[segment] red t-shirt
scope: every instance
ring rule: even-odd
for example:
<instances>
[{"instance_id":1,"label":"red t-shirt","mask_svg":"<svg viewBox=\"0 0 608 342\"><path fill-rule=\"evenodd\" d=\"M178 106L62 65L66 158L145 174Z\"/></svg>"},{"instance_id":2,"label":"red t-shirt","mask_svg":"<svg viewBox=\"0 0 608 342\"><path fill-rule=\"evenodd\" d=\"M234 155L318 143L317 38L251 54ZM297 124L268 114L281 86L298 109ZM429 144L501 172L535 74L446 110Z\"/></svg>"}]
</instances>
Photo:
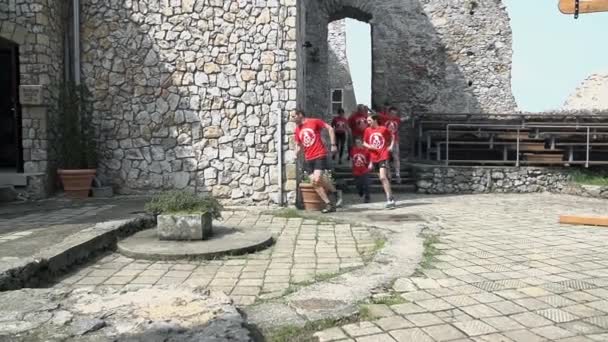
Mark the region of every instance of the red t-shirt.
<instances>
[{"instance_id":1,"label":"red t-shirt","mask_svg":"<svg viewBox=\"0 0 608 342\"><path fill-rule=\"evenodd\" d=\"M367 121L367 115L364 113L355 113L350 116L348 120L349 126L352 132L353 136L357 137L358 136L363 136L363 134L365 130L368 126Z\"/></svg>"},{"instance_id":2,"label":"red t-shirt","mask_svg":"<svg viewBox=\"0 0 608 342\"><path fill-rule=\"evenodd\" d=\"M364 138L365 143L378 149L379 150L370 150L371 158L372 162L375 163L382 161L388 160L390 156L390 151L389 153L388 148L391 144L392 134L389 129L383 126L379 126L376 128L369 127L365 130L363 140Z\"/></svg>"},{"instance_id":3,"label":"red t-shirt","mask_svg":"<svg viewBox=\"0 0 608 342\"><path fill-rule=\"evenodd\" d=\"M331 123L332 127L334 128L336 133L346 133L347 129L348 121L347 119L341 116L337 116L335 117L334 117Z\"/></svg>"},{"instance_id":4,"label":"red t-shirt","mask_svg":"<svg viewBox=\"0 0 608 342\"><path fill-rule=\"evenodd\" d=\"M359 147L355 146L350 150L350 155L352 162L352 172L353 176L360 176L365 174L369 172L370 156L370 152L367 148L363 147Z\"/></svg>"},{"instance_id":5,"label":"red t-shirt","mask_svg":"<svg viewBox=\"0 0 608 342\"><path fill-rule=\"evenodd\" d=\"M300 125L295 128L295 142L302 145L304 148L304 153L306 161L326 157L327 153L326 149L322 141L321 132L325 125L325 124L321 119L308 118Z\"/></svg>"},{"instance_id":6,"label":"red t-shirt","mask_svg":"<svg viewBox=\"0 0 608 342\"><path fill-rule=\"evenodd\" d=\"M401 122L400 117L396 116L387 116L384 122L384 126L388 128L395 137L395 140L398 141L399 139L399 127Z\"/></svg>"}]
</instances>

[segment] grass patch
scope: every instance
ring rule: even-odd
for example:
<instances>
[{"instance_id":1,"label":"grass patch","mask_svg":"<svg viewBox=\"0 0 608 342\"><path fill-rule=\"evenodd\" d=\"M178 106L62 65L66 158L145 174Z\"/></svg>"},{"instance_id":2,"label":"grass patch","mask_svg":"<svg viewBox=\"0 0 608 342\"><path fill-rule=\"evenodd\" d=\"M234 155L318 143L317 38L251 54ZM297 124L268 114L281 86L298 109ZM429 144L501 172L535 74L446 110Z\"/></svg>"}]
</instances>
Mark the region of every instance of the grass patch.
<instances>
[{"instance_id":1,"label":"grass patch","mask_svg":"<svg viewBox=\"0 0 608 342\"><path fill-rule=\"evenodd\" d=\"M358 321L358 316L348 317L350 318L338 319L326 319L307 323L304 327L286 326L268 331L264 332L264 335L267 342L316 342L319 340L313 336L317 332L334 327L353 323Z\"/></svg>"},{"instance_id":2,"label":"grass patch","mask_svg":"<svg viewBox=\"0 0 608 342\"><path fill-rule=\"evenodd\" d=\"M413 275L419 277L424 275L422 271L426 269L434 268L432 264L436 261L436 256L441 253L434 245L440 242L440 241L437 235L433 234L431 235L424 235L425 239L423 243L423 248L424 248L422 260Z\"/></svg>"},{"instance_id":3,"label":"grass patch","mask_svg":"<svg viewBox=\"0 0 608 342\"><path fill-rule=\"evenodd\" d=\"M375 317L371 314L371 310L367 306L363 305L361 305L359 309L359 319L363 321L370 321L374 319Z\"/></svg>"},{"instance_id":4,"label":"grass patch","mask_svg":"<svg viewBox=\"0 0 608 342\"><path fill-rule=\"evenodd\" d=\"M382 238L379 238L374 241L374 245L371 250L367 251L364 251L363 255L362 256L364 263L366 263L372 260L376 253L378 252L384 248L386 244L386 239Z\"/></svg>"},{"instance_id":5,"label":"grass patch","mask_svg":"<svg viewBox=\"0 0 608 342\"><path fill-rule=\"evenodd\" d=\"M403 304L407 302L404 298L399 295L395 293L393 293L389 296L385 296L377 298L372 298L371 301L372 304L382 304L390 306L394 305Z\"/></svg>"},{"instance_id":6,"label":"grass patch","mask_svg":"<svg viewBox=\"0 0 608 342\"><path fill-rule=\"evenodd\" d=\"M570 173L572 180L576 183L588 185L608 186L608 171L602 170L575 170Z\"/></svg>"}]
</instances>

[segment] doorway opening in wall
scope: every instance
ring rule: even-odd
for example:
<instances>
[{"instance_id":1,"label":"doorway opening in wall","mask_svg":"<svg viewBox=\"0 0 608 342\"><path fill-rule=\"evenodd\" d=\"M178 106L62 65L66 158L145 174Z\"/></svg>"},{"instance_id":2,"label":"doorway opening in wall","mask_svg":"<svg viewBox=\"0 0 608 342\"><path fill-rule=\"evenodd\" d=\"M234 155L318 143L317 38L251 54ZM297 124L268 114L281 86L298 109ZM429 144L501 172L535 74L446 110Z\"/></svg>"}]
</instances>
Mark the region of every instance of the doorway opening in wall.
<instances>
[{"instance_id":1,"label":"doorway opening in wall","mask_svg":"<svg viewBox=\"0 0 608 342\"><path fill-rule=\"evenodd\" d=\"M372 104L372 39L371 24L350 18L346 18L346 44L347 56L351 70L352 84L357 103L366 105L371 108Z\"/></svg>"},{"instance_id":2,"label":"doorway opening in wall","mask_svg":"<svg viewBox=\"0 0 608 342\"><path fill-rule=\"evenodd\" d=\"M23 166L21 146L21 114L18 97L19 77L19 64L18 45L5 39L0 38L0 171L19 172L23 172Z\"/></svg>"},{"instance_id":3,"label":"doorway opening in wall","mask_svg":"<svg viewBox=\"0 0 608 342\"><path fill-rule=\"evenodd\" d=\"M330 92L328 110L334 116L341 107L348 115L356 109L358 103L371 104L371 57L372 53L371 44L371 27L367 23L347 17L332 21L328 25L328 76Z\"/></svg>"}]
</instances>

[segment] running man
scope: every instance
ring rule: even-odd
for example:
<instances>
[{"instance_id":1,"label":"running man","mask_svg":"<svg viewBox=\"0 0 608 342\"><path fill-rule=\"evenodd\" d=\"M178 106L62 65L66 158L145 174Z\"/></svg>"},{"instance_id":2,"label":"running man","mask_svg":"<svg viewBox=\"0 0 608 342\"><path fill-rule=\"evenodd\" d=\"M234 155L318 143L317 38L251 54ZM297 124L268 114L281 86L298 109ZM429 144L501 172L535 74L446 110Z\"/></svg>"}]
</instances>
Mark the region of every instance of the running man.
<instances>
[{"instance_id":1,"label":"running man","mask_svg":"<svg viewBox=\"0 0 608 342\"><path fill-rule=\"evenodd\" d=\"M390 107L387 115L384 120L384 124L391 132L395 140L391 154L394 168L395 168L395 181L399 184L401 183L400 170L400 156L399 133L399 128L402 120L396 107Z\"/></svg>"},{"instance_id":2,"label":"running man","mask_svg":"<svg viewBox=\"0 0 608 342\"><path fill-rule=\"evenodd\" d=\"M337 114L332 120L331 125L334 129L337 143L338 153L337 152L338 158L338 164L341 164L342 160L342 156L345 148L347 135L348 125L348 120L344 117L345 113L343 109L339 108ZM335 159L336 155L332 156L333 161ZM348 156L348 150L347 153Z\"/></svg>"},{"instance_id":3,"label":"running man","mask_svg":"<svg viewBox=\"0 0 608 342\"><path fill-rule=\"evenodd\" d=\"M336 153L336 140L334 130L330 125L319 119L305 117L305 113L301 110L297 110L292 115L292 120L296 125L294 136L296 144L296 155L303 149L305 162L305 169L309 172L312 185L326 205L322 212L327 213L332 212L336 210L336 206L340 206L342 200L341 196L333 185L324 175L324 171L327 170L327 149L323 143L321 133L324 128L328 131L331 143L331 152ZM334 194L336 200L334 204L328 197L328 193Z\"/></svg>"},{"instance_id":4,"label":"running man","mask_svg":"<svg viewBox=\"0 0 608 342\"><path fill-rule=\"evenodd\" d=\"M396 207L388 177L390 173L389 160L391 151L392 151L395 139L389 129L383 126L380 126L378 122L380 116L376 115L368 116L368 122L369 126L364 133L364 146L370 150L371 159L372 163L378 167L379 171L379 177L386 195L387 202L385 207L388 209Z\"/></svg>"}]
</instances>

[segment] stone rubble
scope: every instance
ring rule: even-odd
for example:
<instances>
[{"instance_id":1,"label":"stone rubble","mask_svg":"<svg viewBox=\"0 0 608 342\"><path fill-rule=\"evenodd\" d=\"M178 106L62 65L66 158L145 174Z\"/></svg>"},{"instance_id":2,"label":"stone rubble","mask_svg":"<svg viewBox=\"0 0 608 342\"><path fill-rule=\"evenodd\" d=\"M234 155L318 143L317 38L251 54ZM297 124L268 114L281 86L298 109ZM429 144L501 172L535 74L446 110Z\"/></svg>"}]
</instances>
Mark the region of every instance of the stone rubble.
<instances>
[{"instance_id":1,"label":"stone rubble","mask_svg":"<svg viewBox=\"0 0 608 342\"><path fill-rule=\"evenodd\" d=\"M74 290L54 289L25 289L0 293L0 340L8 339L12 341L66 341L70 340L87 341L222 341L251 341L244 319L227 296L220 292L208 293L195 288L167 286L132 290L117 290L109 288L92 290L84 288Z\"/></svg>"}]
</instances>

